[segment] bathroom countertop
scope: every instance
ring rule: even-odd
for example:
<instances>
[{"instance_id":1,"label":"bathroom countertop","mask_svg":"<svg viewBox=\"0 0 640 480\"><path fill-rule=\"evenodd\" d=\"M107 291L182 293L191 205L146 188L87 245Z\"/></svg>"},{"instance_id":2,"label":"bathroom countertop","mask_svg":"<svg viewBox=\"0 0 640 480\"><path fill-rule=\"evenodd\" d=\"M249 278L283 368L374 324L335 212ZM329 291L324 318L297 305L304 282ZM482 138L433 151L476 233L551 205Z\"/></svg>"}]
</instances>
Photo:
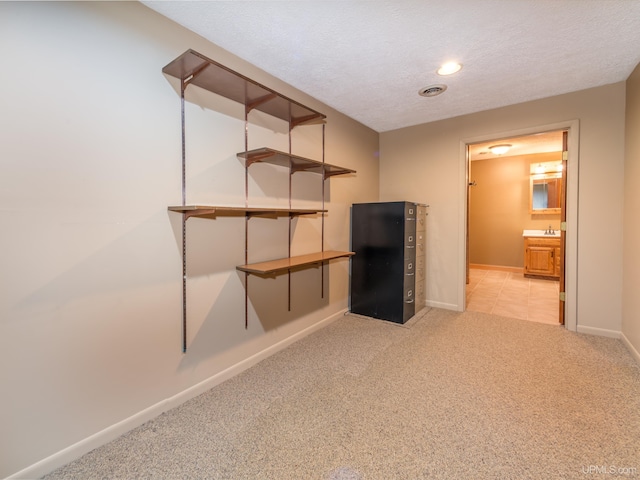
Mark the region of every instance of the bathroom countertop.
<instances>
[{"instance_id":1,"label":"bathroom countertop","mask_svg":"<svg viewBox=\"0 0 640 480\"><path fill-rule=\"evenodd\" d=\"M559 238L560 236L560 230L554 230L554 234L553 235L547 234L545 234L545 230L523 230L523 237L534 237L555 238Z\"/></svg>"}]
</instances>

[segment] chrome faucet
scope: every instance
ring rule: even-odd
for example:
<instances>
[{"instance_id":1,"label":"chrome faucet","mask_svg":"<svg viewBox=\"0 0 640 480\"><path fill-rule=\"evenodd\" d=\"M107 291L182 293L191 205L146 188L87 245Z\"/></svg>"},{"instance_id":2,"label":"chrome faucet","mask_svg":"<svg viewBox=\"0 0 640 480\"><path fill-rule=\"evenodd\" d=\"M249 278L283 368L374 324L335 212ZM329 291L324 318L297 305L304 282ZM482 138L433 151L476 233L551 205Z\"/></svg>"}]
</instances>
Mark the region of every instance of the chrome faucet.
<instances>
[{"instance_id":1,"label":"chrome faucet","mask_svg":"<svg viewBox=\"0 0 640 480\"><path fill-rule=\"evenodd\" d=\"M551 225L550 224L548 230L546 230L544 234L547 235L555 235L555 231L553 230Z\"/></svg>"}]
</instances>

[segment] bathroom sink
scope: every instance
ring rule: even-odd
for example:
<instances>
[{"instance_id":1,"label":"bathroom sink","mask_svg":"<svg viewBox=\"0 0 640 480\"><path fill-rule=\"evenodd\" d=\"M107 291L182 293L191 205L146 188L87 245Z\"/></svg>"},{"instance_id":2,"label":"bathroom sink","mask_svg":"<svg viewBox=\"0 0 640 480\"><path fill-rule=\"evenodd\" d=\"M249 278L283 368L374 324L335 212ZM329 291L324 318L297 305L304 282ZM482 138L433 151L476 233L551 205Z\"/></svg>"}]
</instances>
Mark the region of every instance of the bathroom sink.
<instances>
[{"instance_id":1,"label":"bathroom sink","mask_svg":"<svg viewBox=\"0 0 640 480\"><path fill-rule=\"evenodd\" d=\"M554 229L553 234L546 233L545 234L546 230L523 230L523 237L560 237L560 230L555 230Z\"/></svg>"}]
</instances>

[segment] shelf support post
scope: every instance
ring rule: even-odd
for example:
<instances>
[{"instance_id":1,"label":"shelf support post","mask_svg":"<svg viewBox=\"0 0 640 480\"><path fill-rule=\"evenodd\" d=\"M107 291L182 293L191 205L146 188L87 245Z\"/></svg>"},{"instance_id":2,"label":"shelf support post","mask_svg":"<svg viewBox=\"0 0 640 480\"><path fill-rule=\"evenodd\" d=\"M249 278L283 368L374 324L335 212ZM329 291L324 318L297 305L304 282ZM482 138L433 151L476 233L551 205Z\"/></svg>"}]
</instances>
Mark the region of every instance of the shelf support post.
<instances>
[{"instance_id":1,"label":"shelf support post","mask_svg":"<svg viewBox=\"0 0 640 480\"><path fill-rule=\"evenodd\" d=\"M186 237L186 226L187 216L185 212L182 215L182 352L186 354L187 348L187 280ZM188 83L181 80L181 136L182 142L181 146L182 190L182 205L186 206L186 146L185 111L185 89Z\"/></svg>"},{"instance_id":2,"label":"shelf support post","mask_svg":"<svg viewBox=\"0 0 640 480\"><path fill-rule=\"evenodd\" d=\"M249 133L248 131L249 125L248 120L249 112L255 107L245 105L245 113L244 117L245 125L244 139L245 157L248 161L248 137ZM245 286L244 290L245 292L244 312L245 320L245 330L248 330L248 305L249 275L246 271L244 276ZM249 223L250 215L245 214L245 264L248 264L248 249ZM248 168L252 164L245 160L245 207L248 208L249 202L248 198L249 194ZM245 83L245 97L246 99L248 94L247 90L247 86Z\"/></svg>"},{"instance_id":3,"label":"shelf support post","mask_svg":"<svg viewBox=\"0 0 640 480\"><path fill-rule=\"evenodd\" d=\"M186 149L185 92L186 88L193 80L198 75L207 67L207 63L204 63L191 74L185 78L181 78L180 87L181 117L181 165L182 173L181 186L182 206L186 206ZM186 354L187 348L187 257L186 234L186 222L190 215L183 212L182 217L182 352Z\"/></svg>"},{"instance_id":4,"label":"shelf support post","mask_svg":"<svg viewBox=\"0 0 640 480\"><path fill-rule=\"evenodd\" d=\"M325 165L325 124L323 121L322 126L322 156L323 172L321 176L322 200L322 210L325 211L325 187L326 189L325 180L326 179L325 172L326 172ZM323 211L321 219L321 251L324 252L325 221L325 214ZM321 272L321 298L324 299L324 276L325 262L320 264Z\"/></svg>"},{"instance_id":5,"label":"shelf support post","mask_svg":"<svg viewBox=\"0 0 640 480\"><path fill-rule=\"evenodd\" d=\"M289 171L288 186L289 190L288 194L289 200L289 210L292 206L292 186L293 164L291 157L292 151L292 130L295 126L293 123L291 109L291 105L289 105L289 118L288 141L289 163ZM293 216L289 215L288 228L288 256L291 257L292 229ZM291 312L291 270L288 270L288 311Z\"/></svg>"}]
</instances>

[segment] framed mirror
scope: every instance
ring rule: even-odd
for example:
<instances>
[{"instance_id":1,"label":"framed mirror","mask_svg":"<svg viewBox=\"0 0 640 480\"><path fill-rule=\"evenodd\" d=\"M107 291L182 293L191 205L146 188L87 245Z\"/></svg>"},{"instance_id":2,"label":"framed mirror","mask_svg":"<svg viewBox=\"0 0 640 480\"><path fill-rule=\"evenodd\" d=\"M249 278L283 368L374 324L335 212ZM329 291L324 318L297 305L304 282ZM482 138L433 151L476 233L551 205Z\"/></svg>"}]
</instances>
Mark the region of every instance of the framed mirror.
<instances>
[{"instance_id":1,"label":"framed mirror","mask_svg":"<svg viewBox=\"0 0 640 480\"><path fill-rule=\"evenodd\" d=\"M546 162L542 164L531 165L530 186L530 214L560 214L561 207L562 183L561 162Z\"/></svg>"}]
</instances>

